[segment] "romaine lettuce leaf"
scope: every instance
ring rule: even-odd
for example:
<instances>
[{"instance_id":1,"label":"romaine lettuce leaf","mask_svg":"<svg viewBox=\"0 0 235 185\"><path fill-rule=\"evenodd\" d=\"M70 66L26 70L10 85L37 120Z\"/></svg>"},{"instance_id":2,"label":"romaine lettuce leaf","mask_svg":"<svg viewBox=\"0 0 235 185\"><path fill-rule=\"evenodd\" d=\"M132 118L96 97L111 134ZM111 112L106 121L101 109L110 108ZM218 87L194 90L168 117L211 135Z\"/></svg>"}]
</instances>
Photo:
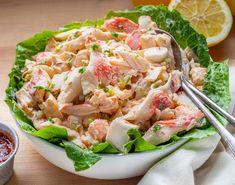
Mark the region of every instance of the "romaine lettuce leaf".
<instances>
[{"instance_id":1,"label":"romaine lettuce leaf","mask_svg":"<svg viewBox=\"0 0 235 185\"><path fill-rule=\"evenodd\" d=\"M53 143L57 143L58 144L62 142L62 140L64 140L68 138L68 134L66 129L64 128L57 127L52 125L53 126L49 126L44 128L43 129L32 132L32 135L39 137Z\"/></svg>"},{"instance_id":2,"label":"romaine lettuce leaf","mask_svg":"<svg viewBox=\"0 0 235 185\"><path fill-rule=\"evenodd\" d=\"M96 20L88 20L81 22L75 22L68 24L63 27L59 29L59 32L63 32L68 31L72 29L76 29L86 26L94 27L98 27L103 24L104 20L105 19L100 19Z\"/></svg>"},{"instance_id":3,"label":"romaine lettuce leaf","mask_svg":"<svg viewBox=\"0 0 235 185\"><path fill-rule=\"evenodd\" d=\"M204 93L220 106L226 110L228 110L231 99L229 89L229 67L227 59L226 61L217 63L218 62L215 62L211 63L208 67L208 72L206 77L204 81L204 85L203 89Z\"/></svg>"},{"instance_id":4,"label":"romaine lettuce leaf","mask_svg":"<svg viewBox=\"0 0 235 185\"><path fill-rule=\"evenodd\" d=\"M63 142L67 156L72 160L74 161L74 166L76 171L79 171L87 169L93 165L101 159L101 155L100 157L99 155L94 153L90 150L81 149L81 148L72 142L67 141L63 141Z\"/></svg>"},{"instance_id":5,"label":"romaine lettuce leaf","mask_svg":"<svg viewBox=\"0 0 235 185\"><path fill-rule=\"evenodd\" d=\"M92 151L95 153L102 153L111 154L115 154L120 153L116 148L107 142L103 142L105 143L97 143L93 144Z\"/></svg>"},{"instance_id":6,"label":"romaine lettuce leaf","mask_svg":"<svg viewBox=\"0 0 235 185\"><path fill-rule=\"evenodd\" d=\"M140 152L153 150L157 148L155 145L153 145L147 141L145 140L144 139L141 134L137 129L130 129L129 131L128 129L128 133L127 131L129 138L130 136L130 141L124 145L125 151L124 153L128 153L132 150L136 152Z\"/></svg>"}]
</instances>

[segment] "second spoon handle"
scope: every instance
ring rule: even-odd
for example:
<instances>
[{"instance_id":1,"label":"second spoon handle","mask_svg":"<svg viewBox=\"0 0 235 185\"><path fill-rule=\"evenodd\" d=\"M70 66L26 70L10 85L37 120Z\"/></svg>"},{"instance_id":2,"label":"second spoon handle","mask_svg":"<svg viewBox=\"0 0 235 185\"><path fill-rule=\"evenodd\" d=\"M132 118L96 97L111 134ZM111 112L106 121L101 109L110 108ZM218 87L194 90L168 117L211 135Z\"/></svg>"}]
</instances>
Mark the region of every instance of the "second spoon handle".
<instances>
[{"instance_id":1,"label":"second spoon handle","mask_svg":"<svg viewBox=\"0 0 235 185\"><path fill-rule=\"evenodd\" d=\"M185 85L189 88L198 96L206 103L212 108L216 111L218 112L226 118L229 123L235 127L235 117L234 117L230 114L220 107L214 102L210 99L203 93L191 84L186 78L182 77L182 82L186 84Z\"/></svg>"},{"instance_id":2,"label":"second spoon handle","mask_svg":"<svg viewBox=\"0 0 235 185\"><path fill-rule=\"evenodd\" d=\"M185 83L182 83L182 87L187 94L191 99L197 106L205 115L210 123L215 127L222 138L228 146L228 147L231 151L234 156L235 156L235 139L229 131L218 121L215 117L204 105L194 93L189 88Z\"/></svg>"}]
</instances>

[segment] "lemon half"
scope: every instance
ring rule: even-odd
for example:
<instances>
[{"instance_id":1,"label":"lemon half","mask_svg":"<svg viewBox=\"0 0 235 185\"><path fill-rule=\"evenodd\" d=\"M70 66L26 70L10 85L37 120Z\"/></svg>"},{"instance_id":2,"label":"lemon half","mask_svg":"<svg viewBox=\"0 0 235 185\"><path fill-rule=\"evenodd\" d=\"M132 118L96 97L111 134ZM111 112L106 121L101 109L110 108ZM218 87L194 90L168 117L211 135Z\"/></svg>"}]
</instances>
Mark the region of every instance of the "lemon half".
<instances>
[{"instance_id":1,"label":"lemon half","mask_svg":"<svg viewBox=\"0 0 235 185\"><path fill-rule=\"evenodd\" d=\"M202 34L206 37L208 46L213 46L225 39L228 35L230 31L232 26L233 18L230 10L228 6L224 0L171 0L171 1L168 7L170 10L175 9L179 11L182 15L182 16L186 18L197 31Z\"/></svg>"}]
</instances>

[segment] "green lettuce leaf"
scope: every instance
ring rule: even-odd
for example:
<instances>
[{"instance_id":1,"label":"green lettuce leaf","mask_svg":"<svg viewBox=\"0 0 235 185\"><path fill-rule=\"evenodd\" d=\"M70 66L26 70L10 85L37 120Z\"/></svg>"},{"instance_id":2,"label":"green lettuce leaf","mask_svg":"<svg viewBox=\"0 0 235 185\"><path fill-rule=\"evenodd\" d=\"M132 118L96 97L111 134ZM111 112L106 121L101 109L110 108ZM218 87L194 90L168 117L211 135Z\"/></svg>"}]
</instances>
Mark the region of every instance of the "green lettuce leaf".
<instances>
[{"instance_id":1,"label":"green lettuce leaf","mask_svg":"<svg viewBox=\"0 0 235 185\"><path fill-rule=\"evenodd\" d=\"M206 95L220 106L226 110L228 110L231 99L230 95L229 86L229 65L227 59L226 61L218 63L216 62L211 63L208 67L208 72L206 77L204 81L204 85L203 90Z\"/></svg>"},{"instance_id":2,"label":"green lettuce leaf","mask_svg":"<svg viewBox=\"0 0 235 185\"><path fill-rule=\"evenodd\" d=\"M100 157L99 155L94 153L90 150L88 150L82 149L75 144L71 142L65 141L63 141L63 142L67 156L72 160L74 161L74 166L76 171L79 171L87 169L93 165L101 159L101 155Z\"/></svg>"},{"instance_id":3,"label":"green lettuce leaf","mask_svg":"<svg viewBox=\"0 0 235 185\"><path fill-rule=\"evenodd\" d=\"M17 122L19 123L21 128L25 131L29 133L31 133L35 131L35 128L31 125L33 125L31 120L27 117L25 113L20 109L15 101L10 99L6 99L5 101L12 112L12 114Z\"/></svg>"},{"instance_id":4,"label":"green lettuce leaf","mask_svg":"<svg viewBox=\"0 0 235 185\"><path fill-rule=\"evenodd\" d=\"M144 139L141 134L137 129L130 129L129 131L128 129L128 133L127 131L129 138L130 136L130 141L124 145L125 151L124 153L128 153L132 150L134 150L136 152L140 152L153 150L157 148L155 145L153 145Z\"/></svg>"},{"instance_id":5,"label":"green lettuce leaf","mask_svg":"<svg viewBox=\"0 0 235 185\"><path fill-rule=\"evenodd\" d=\"M116 148L107 142L103 142L105 143L97 143L93 144L92 151L95 153L102 153L115 154L120 153Z\"/></svg>"},{"instance_id":6,"label":"green lettuce leaf","mask_svg":"<svg viewBox=\"0 0 235 185\"><path fill-rule=\"evenodd\" d=\"M56 143L58 144L62 142L62 140L64 140L68 138L68 134L66 129L64 128L57 127L52 125L53 126L49 126L37 131L32 132L32 135L39 137L48 141L52 143Z\"/></svg>"},{"instance_id":7,"label":"green lettuce leaf","mask_svg":"<svg viewBox=\"0 0 235 185\"><path fill-rule=\"evenodd\" d=\"M100 19L96 20L88 20L81 22L75 22L68 24L63 27L59 29L59 32L63 32L68 31L72 29L76 29L87 26L94 27L98 27L103 24L104 20L105 19Z\"/></svg>"}]
</instances>

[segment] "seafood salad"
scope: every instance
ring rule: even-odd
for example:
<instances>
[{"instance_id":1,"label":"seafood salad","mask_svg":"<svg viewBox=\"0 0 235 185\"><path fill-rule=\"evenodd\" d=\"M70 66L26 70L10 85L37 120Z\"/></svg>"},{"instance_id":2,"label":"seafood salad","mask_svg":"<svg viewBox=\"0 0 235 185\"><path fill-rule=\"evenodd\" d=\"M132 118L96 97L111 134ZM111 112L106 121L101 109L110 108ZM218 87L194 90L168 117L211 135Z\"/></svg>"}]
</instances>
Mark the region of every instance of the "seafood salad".
<instances>
[{"instance_id":1,"label":"seafood salad","mask_svg":"<svg viewBox=\"0 0 235 185\"><path fill-rule=\"evenodd\" d=\"M172 136L180 132L189 130L195 127L204 116L202 112L195 106L182 90L181 86L180 71L174 69L174 51L171 45L171 39L169 35L155 31L159 26L148 16L139 16L138 24L124 17L113 17L104 21L104 25L97 27L84 27L59 33L49 40L44 51L37 54L31 60L27 59L22 74L22 79L26 82L16 93L17 102L19 106L33 122L34 127L38 130L54 125L66 129L68 133L68 139L80 147L89 150L94 144L107 142L120 151L124 153L124 145L129 141L128 130L135 129L143 133L142 138L152 144L157 145L169 141ZM197 62L197 57L191 49L181 49L181 54L183 61L188 67L186 72L190 80L198 89L202 89L204 78L208 71Z\"/></svg>"}]
</instances>

